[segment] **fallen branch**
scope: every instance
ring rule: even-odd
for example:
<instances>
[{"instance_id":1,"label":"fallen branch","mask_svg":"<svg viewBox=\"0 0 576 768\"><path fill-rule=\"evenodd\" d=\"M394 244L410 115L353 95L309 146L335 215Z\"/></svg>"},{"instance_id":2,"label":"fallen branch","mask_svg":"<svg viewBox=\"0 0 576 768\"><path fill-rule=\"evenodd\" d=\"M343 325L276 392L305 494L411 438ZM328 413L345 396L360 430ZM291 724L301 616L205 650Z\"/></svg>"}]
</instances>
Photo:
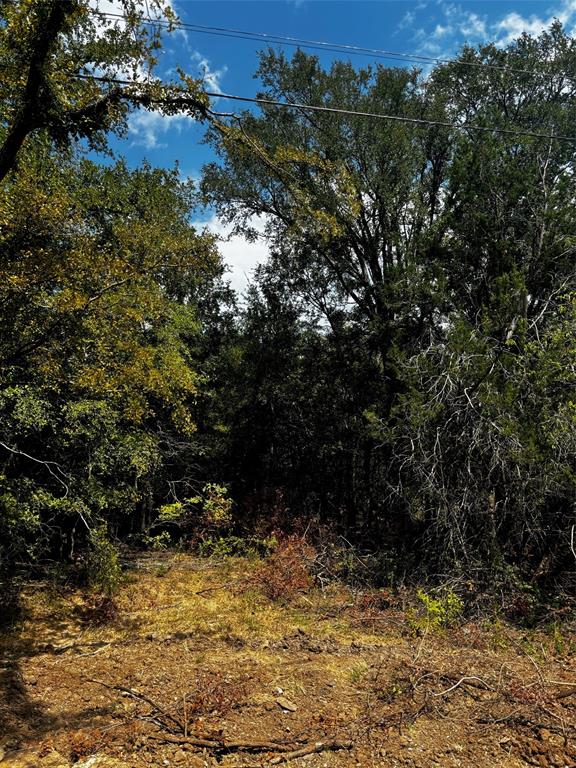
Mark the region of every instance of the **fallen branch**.
<instances>
[{"instance_id":1,"label":"fallen branch","mask_svg":"<svg viewBox=\"0 0 576 768\"><path fill-rule=\"evenodd\" d=\"M444 695L454 689L465 683L466 685L483 690L495 690L488 683L478 676L472 675L468 676L428 669L422 669L422 675L419 679L418 682L428 676L436 676L442 679L455 683L456 684L441 693L433 694L431 695L438 696Z\"/></svg>"},{"instance_id":2,"label":"fallen branch","mask_svg":"<svg viewBox=\"0 0 576 768\"><path fill-rule=\"evenodd\" d=\"M472 681L478 681L484 685L484 689L492 690L488 684L480 678L476 676L463 676L449 688L441 692L436 693L432 692L431 695L437 697L443 696L458 688L458 687L464 683L472 685Z\"/></svg>"},{"instance_id":3,"label":"fallen branch","mask_svg":"<svg viewBox=\"0 0 576 768\"><path fill-rule=\"evenodd\" d=\"M567 723L558 727L552 723L537 721L517 714L517 712L514 712L509 715L500 718L486 717L479 718L475 721L480 724L491 725L506 723L511 725L529 728L536 733L543 729L546 729L551 732L566 737L566 733L567 729L571 729L576 733L576 726L571 723Z\"/></svg>"},{"instance_id":4,"label":"fallen branch","mask_svg":"<svg viewBox=\"0 0 576 768\"><path fill-rule=\"evenodd\" d=\"M145 695L138 692L133 689L120 685L115 685L107 683L103 681L91 678L85 678L87 682L91 682L102 686L110 690L118 691L126 694L136 699L144 702L150 705L164 717L176 726L179 731L184 731L184 726L179 720L166 711L156 702Z\"/></svg>"},{"instance_id":5,"label":"fallen branch","mask_svg":"<svg viewBox=\"0 0 576 768\"><path fill-rule=\"evenodd\" d=\"M274 758L269 761L269 765L276 765L294 759L315 753L319 753L325 751L334 751L346 749L351 749L353 745L351 741L329 741L327 742L318 742L314 745L305 747L291 752L287 752Z\"/></svg>"},{"instance_id":6,"label":"fallen branch","mask_svg":"<svg viewBox=\"0 0 576 768\"><path fill-rule=\"evenodd\" d=\"M289 752L299 740L294 740L288 743L283 743L272 741L231 741L224 739L214 739L207 736L201 736L197 737L189 736L183 736L164 734L151 734L149 738L167 743L186 744L193 746L207 748L220 751L237 751L241 750L250 751L268 751Z\"/></svg>"},{"instance_id":7,"label":"fallen branch","mask_svg":"<svg viewBox=\"0 0 576 768\"><path fill-rule=\"evenodd\" d=\"M223 589L227 589L247 582L247 578L237 578L232 580L199 590L192 593L194 595L203 595L214 591L218 591Z\"/></svg>"},{"instance_id":8,"label":"fallen branch","mask_svg":"<svg viewBox=\"0 0 576 768\"><path fill-rule=\"evenodd\" d=\"M556 692L554 698L557 700L561 700L569 697L576 694L576 683L568 683L554 682L549 684L566 687L568 690L563 690Z\"/></svg>"},{"instance_id":9,"label":"fallen branch","mask_svg":"<svg viewBox=\"0 0 576 768\"><path fill-rule=\"evenodd\" d=\"M118 691L148 704L168 721L177 727L179 733L150 734L148 738L163 742L190 746L220 752L246 751L269 752L279 752L284 753L271 759L268 764L273 765L310 754L331 750L351 749L352 742L335 740L306 745L294 751L293 747L299 743L303 743L301 739L295 738L288 742L242 740L236 741L215 738L208 735L189 736L186 732L187 728L176 718L164 709L156 702L147 696L135 690L125 686L112 684L93 678L83 678L88 682L100 685L110 690ZM160 727L169 729L167 725L154 718L149 719Z\"/></svg>"}]
</instances>

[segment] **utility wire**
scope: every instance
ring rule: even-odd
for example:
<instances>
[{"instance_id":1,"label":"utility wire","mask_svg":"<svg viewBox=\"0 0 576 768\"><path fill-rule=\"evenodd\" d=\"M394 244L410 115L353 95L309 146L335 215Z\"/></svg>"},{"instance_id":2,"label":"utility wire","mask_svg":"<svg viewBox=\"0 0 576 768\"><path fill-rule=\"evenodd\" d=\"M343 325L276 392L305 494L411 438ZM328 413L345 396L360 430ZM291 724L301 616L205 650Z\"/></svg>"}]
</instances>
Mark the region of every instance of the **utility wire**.
<instances>
[{"instance_id":1,"label":"utility wire","mask_svg":"<svg viewBox=\"0 0 576 768\"><path fill-rule=\"evenodd\" d=\"M378 59L397 60L413 63L434 64L444 64L453 63L452 59L437 58L415 53L407 53L347 44L334 43L266 33L253 31L246 31L223 27L219 27L196 24L179 20L174 22L142 16L139 20L144 23L164 27L170 29L182 29L210 35L249 40L259 40L263 42L274 43L325 51L366 56ZM507 73L527 74L533 76L546 74L538 71L474 61L458 61L460 65L485 69L490 69ZM93 10L97 14L108 18L127 19L123 14Z\"/></svg>"},{"instance_id":2,"label":"utility wire","mask_svg":"<svg viewBox=\"0 0 576 768\"><path fill-rule=\"evenodd\" d=\"M553 139L576 142L576 136L572 137L568 136L494 127L454 123L441 120L433 120L403 116L350 110L341 108L303 104L295 102L285 102L266 98L248 97L204 91L206 95L211 97L293 109L338 114L400 122L411 124L441 126L455 129L523 136L547 139Z\"/></svg>"},{"instance_id":3,"label":"utility wire","mask_svg":"<svg viewBox=\"0 0 576 768\"><path fill-rule=\"evenodd\" d=\"M205 95L211 98L215 98L297 110L319 112L390 121L418 125L440 126L458 130L469 130L478 132L493 133L561 141L576 142L576 136L570 136L559 134L549 134L535 131L501 128L493 126L481 126L469 124L454 123L442 120L434 120L397 115L359 111L341 108L282 101L266 98L242 96L217 92L204 91ZM121 85L138 86L147 85L142 82L90 75L76 74L77 78Z\"/></svg>"}]
</instances>

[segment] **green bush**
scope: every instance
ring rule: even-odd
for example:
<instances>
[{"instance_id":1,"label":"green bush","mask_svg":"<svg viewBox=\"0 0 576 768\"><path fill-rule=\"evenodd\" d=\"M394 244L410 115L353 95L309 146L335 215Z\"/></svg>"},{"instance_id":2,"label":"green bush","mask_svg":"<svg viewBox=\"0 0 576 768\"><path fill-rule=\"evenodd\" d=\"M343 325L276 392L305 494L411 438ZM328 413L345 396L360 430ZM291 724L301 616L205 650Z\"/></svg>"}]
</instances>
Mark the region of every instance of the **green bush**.
<instances>
[{"instance_id":1,"label":"green bush","mask_svg":"<svg viewBox=\"0 0 576 768\"><path fill-rule=\"evenodd\" d=\"M89 587L110 599L117 591L121 583L122 576L117 549L109 539L106 525L101 525L90 532L90 543L91 549L88 559L87 574Z\"/></svg>"},{"instance_id":2,"label":"green bush","mask_svg":"<svg viewBox=\"0 0 576 768\"><path fill-rule=\"evenodd\" d=\"M461 616L464 606L462 599L451 590L447 590L435 597L421 589L417 589L416 596L419 603L418 609L412 610L409 616L410 625L417 631L434 632L453 626Z\"/></svg>"},{"instance_id":3,"label":"green bush","mask_svg":"<svg viewBox=\"0 0 576 768\"><path fill-rule=\"evenodd\" d=\"M212 537L204 539L198 546L198 551L201 556L222 559L233 556L254 558L259 557L267 557L276 549L278 542L274 536L263 539L255 537L242 537L230 535L226 536Z\"/></svg>"}]
</instances>

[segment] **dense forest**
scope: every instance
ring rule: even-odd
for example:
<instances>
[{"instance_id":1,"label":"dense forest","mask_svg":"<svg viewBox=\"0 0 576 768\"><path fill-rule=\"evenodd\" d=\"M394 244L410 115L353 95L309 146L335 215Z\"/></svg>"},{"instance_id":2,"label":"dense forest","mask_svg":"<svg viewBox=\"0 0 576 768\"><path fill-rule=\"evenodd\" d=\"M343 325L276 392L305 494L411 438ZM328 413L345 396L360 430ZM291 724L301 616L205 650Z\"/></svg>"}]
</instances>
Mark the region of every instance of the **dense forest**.
<instances>
[{"instance_id":1,"label":"dense forest","mask_svg":"<svg viewBox=\"0 0 576 768\"><path fill-rule=\"evenodd\" d=\"M381 583L457 573L480 584L495 576L557 586L574 577L576 482L576 181L576 43L557 22L537 38L525 35L506 46L465 47L454 60L425 70L337 62L327 71L316 57L297 50L291 58L271 49L260 53L260 97L329 109L281 109L270 103L229 117L215 112L200 83L184 74L170 84L153 76L166 28L145 25L139 3L125 0L122 22L97 15L86 0L8 0L0 5L0 575L7 601L14 573L47 563L109 562L108 585L113 578L114 546L240 546L244 537L263 541L274 533L307 529L317 537L341 534L352 547L375 555ZM187 114L202 122L219 161L206 165L200 185L182 181L177 169L131 168L111 151L110 136L125 134L130 113L138 109ZM230 288L215 238L192 227L193 211L202 204L250 239L256 215L265 221L270 253L241 304Z\"/></svg>"}]
</instances>

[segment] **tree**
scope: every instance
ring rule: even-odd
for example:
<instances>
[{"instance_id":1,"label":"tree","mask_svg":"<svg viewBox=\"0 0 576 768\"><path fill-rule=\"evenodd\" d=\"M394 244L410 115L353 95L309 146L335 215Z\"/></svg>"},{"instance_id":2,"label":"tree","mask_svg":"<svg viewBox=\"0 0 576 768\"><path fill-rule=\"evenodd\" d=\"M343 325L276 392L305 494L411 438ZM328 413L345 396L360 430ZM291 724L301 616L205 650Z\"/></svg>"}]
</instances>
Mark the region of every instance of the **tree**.
<instances>
[{"instance_id":1,"label":"tree","mask_svg":"<svg viewBox=\"0 0 576 768\"><path fill-rule=\"evenodd\" d=\"M200 330L193 290L221 268L212 237L195 233L188 221L190 190L173 172L143 168L130 172L121 161L112 167L99 167L87 160L52 158L40 147L36 163L31 160L4 184L0 201L1 240L0 303L5 321L0 332L0 410L3 427L0 448L2 559L8 563L32 548L40 555L55 549L68 556L78 542L86 540L86 532L105 522L111 531L127 531L149 525L156 503L170 494L169 478L162 467L173 460L174 437L190 451L196 430L194 404L203 380L191 353ZM175 300L169 286L179 282L190 287Z\"/></svg>"},{"instance_id":2,"label":"tree","mask_svg":"<svg viewBox=\"0 0 576 768\"><path fill-rule=\"evenodd\" d=\"M384 358L398 333L423 332L430 320L430 289L423 288L435 276L427 274L425 230L433 226L439 211L441 186L450 152L446 131L435 126L421 132L403 124L295 110L264 107L261 118L244 112L241 129L225 135L212 130L211 139L222 155L223 165L211 164L205 169L203 187L207 201L216 206L221 216L235 222L238 229L250 232L250 216L266 215L276 260L287 265L285 271L302 276L305 269L324 276L335 299L352 301L364 325L371 325L374 339ZM298 52L289 63L282 54L263 53L258 73L267 89L261 97L365 112L400 113L409 117L424 117L438 115L438 102L422 92L417 73L402 69L368 68L356 72L350 64L335 63L329 73L322 70L317 58Z\"/></svg>"},{"instance_id":3,"label":"tree","mask_svg":"<svg viewBox=\"0 0 576 768\"><path fill-rule=\"evenodd\" d=\"M94 149L108 152L109 132L123 133L131 108L155 109L165 114L183 112L200 119L212 116L198 82L182 74L179 83L163 84L152 74L161 42L159 28L143 23L144 11L169 21L175 20L168 3L123 1L121 19L95 11L86 0L6 0L0 8L0 304L3 321L0 333L0 582L11 576L15 560L52 554L69 555L83 545L102 541L106 532L137 530L149 526L156 504L168 497L176 482L165 467L176 464L188 479L197 469L189 457L199 455L195 407L204 378L194 356L201 330L200 303L210 301L211 288L222 268L211 236L197 234L188 221L192 200L190 185L180 183L176 171L159 171L146 166L131 172L121 161L105 168L79 158L78 139Z\"/></svg>"},{"instance_id":4,"label":"tree","mask_svg":"<svg viewBox=\"0 0 576 768\"><path fill-rule=\"evenodd\" d=\"M265 87L264 98L428 120L428 127L264 105L261 116L245 112L227 134L209 132L223 162L207 166L202 187L207 200L249 235L252 215L266 215L272 252L269 273L306 304L305 314L321 312L327 323L317 331L337 348L351 331L380 375L363 377L348 405L350 419L364 419L361 464L367 467L353 493L362 511L352 519L384 539L400 518L405 537L418 538L430 566L497 562L503 558L536 572L554 536L566 552L567 513L574 501L573 452L560 446L573 444L569 393L572 387L573 349L566 336L572 324L574 280L571 216L574 198L574 142L555 139L554 135L571 135L576 106L573 77L576 46L557 23L536 39L525 35L504 49L491 45L465 49L453 63L436 67L427 79L415 72L379 67L357 70L341 62L324 72L316 58L297 52L291 61L270 51L262 55L258 73ZM350 377L356 357L348 345L340 364ZM348 435L346 447L352 454L358 438ZM318 381L310 371L309 389Z\"/></svg>"},{"instance_id":5,"label":"tree","mask_svg":"<svg viewBox=\"0 0 576 768\"><path fill-rule=\"evenodd\" d=\"M92 147L105 148L109 131L122 132L126 126L126 117L131 108L140 107L168 114L183 112L195 118L206 118L210 114L208 98L201 92L199 82L182 74L180 83L162 84L153 74L157 51L161 46L160 27L148 26L141 21L145 12L172 22L175 18L170 5L159 0L150 0L146 9L136 0L121 0L122 18L116 19L94 10L86 0L8 0L0 6L0 64L3 74L0 90L0 182L14 166L19 152L29 135L43 130L58 147L63 147L78 139L87 139Z\"/></svg>"}]
</instances>

